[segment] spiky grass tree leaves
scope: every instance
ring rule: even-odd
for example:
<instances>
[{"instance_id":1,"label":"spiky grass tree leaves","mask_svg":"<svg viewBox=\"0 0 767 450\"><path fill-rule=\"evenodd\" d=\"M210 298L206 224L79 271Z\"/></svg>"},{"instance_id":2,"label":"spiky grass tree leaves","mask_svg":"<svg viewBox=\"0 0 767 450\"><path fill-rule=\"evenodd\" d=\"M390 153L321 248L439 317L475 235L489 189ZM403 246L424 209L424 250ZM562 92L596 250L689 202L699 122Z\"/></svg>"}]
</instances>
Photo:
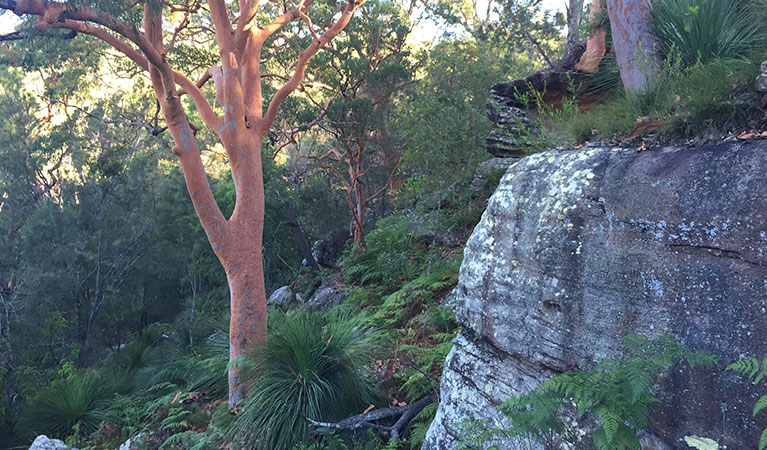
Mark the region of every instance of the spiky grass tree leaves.
<instances>
[{"instance_id":1,"label":"spiky grass tree leaves","mask_svg":"<svg viewBox=\"0 0 767 450\"><path fill-rule=\"evenodd\" d=\"M758 23L754 14L738 8L737 2L730 0L662 0L651 2L652 31L659 40L662 52L667 56L677 51L685 67L690 66L699 61L706 62L716 58L745 58L752 52L765 47L765 28Z\"/></svg>"},{"instance_id":2,"label":"spiky grass tree leaves","mask_svg":"<svg viewBox=\"0 0 767 450\"><path fill-rule=\"evenodd\" d=\"M310 440L310 431L305 418L323 421L335 421L360 412L371 402L375 395L367 381L365 368L369 367L371 351L375 349L377 335L363 326L360 318L351 316L340 310L313 313L298 311L282 315L271 314L269 326L270 334L266 343L252 355L253 385L249 397L231 427L229 436L240 448L272 450L290 449L296 443Z\"/></svg>"},{"instance_id":3,"label":"spiky grass tree leaves","mask_svg":"<svg viewBox=\"0 0 767 450\"><path fill-rule=\"evenodd\" d=\"M651 340L639 335L629 335L622 339L629 353L624 357L607 359L590 370L579 372L569 372L558 375L546 381L528 394L510 398L498 408L511 420L511 427L500 431L508 437L524 436L544 440L553 433L578 446L575 430L564 421L565 411L574 407L578 419L590 413L598 420L599 426L591 435L592 443L600 450L640 449L637 432L648 425L648 412L650 405L659 401L653 394L656 379L667 367L683 359L692 367L697 365L709 367L717 363L716 358L708 351L691 352L671 337L664 336ZM740 364L741 370L751 373L753 362Z\"/></svg>"},{"instance_id":4,"label":"spiky grass tree leaves","mask_svg":"<svg viewBox=\"0 0 767 450\"><path fill-rule=\"evenodd\" d=\"M51 385L34 397L22 414L20 421L20 429L31 434L46 434L63 438L78 433L83 435L95 432L104 417L108 399L114 393L115 387L103 376L97 372L87 372L83 374L75 374L67 379L54 381Z\"/></svg>"}]
</instances>

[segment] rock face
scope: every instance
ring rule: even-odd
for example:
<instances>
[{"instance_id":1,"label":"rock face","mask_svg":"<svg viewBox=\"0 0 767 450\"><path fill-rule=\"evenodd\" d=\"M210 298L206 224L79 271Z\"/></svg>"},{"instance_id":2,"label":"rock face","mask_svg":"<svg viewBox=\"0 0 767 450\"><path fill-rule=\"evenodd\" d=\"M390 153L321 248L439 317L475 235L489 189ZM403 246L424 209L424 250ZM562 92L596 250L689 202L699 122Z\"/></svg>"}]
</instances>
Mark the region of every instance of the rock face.
<instances>
[{"instance_id":1,"label":"rock face","mask_svg":"<svg viewBox=\"0 0 767 450\"><path fill-rule=\"evenodd\" d=\"M709 349L721 359L720 367L710 371L678 365L661 377L661 402L652 412L646 448L686 449L685 435L711 439L731 449L755 448L765 424L764 417L751 418L753 404L764 390L723 369L726 364L744 356L767 357L767 142L745 142L698 148L667 148L638 152L631 149L594 148L581 151L550 151L525 158L509 169L468 242L458 284L449 300L463 329L447 359L442 380L440 405L423 449L455 449L461 439L461 422L477 419L502 423L503 417L493 408L513 394L525 393L558 372L592 368L598 361L621 354L620 336L635 332L652 338L668 333L692 350ZM500 441L499 448L522 448L517 443Z\"/></svg>"},{"instance_id":2,"label":"rock face","mask_svg":"<svg viewBox=\"0 0 767 450\"><path fill-rule=\"evenodd\" d=\"M305 303L303 308L314 310L325 309L341 303L347 299L350 295L346 287L343 285L341 277L338 274L324 279L321 285Z\"/></svg>"},{"instance_id":3,"label":"rock face","mask_svg":"<svg viewBox=\"0 0 767 450\"><path fill-rule=\"evenodd\" d=\"M767 61L762 61L760 68L760 73L757 77L755 81L755 89L759 92L767 92Z\"/></svg>"},{"instance_id":4,"label":"rock face","mask_svg":"<svg viewBox=\"0 0 767 450\"><path fill-rule=\"evenodd\" d=\"M273 292L269 297L267 301L267 305L274 305L282 307L285 307L296 301L296 295L289 286L282 286Z\"/></svg>"},{"instance_id":5,"label":"rock face","mask_svg":"<svg viewBox=\"0 0 767 450\"><path fill-rule=\"evenodd\" d=\"M335 230L327 233L324 239L315 242L312 246L312 255L320 266L325 268L334 267L340 256L346 240L349 236L348 231L344 230Z\"/></svg>"},{"instance_id":6,"label":"rock face","mask_svg":"<svg viewBox=\"0 0 767 450\"><path fill-rule=\"evenodd\" d=\"M29 448L29 450L77 450L77 449L70 447L65 444L61 440L55 439L51 439L44 435L40 435L34 440L32 444Z\"/></svg>"},{"instance_id":7,"label":"rock face","mask_svg":"<svg viewBox=\"0 0 767 450\"><path fill-rule=\"evenodd\" d=\"M496 174L500 171L505 171L508 167L517 162L521 158L512 157L507 158L494 158L484 161L478 165L475 171L470 187L472 194L478 194L484 189L486 181L494 174Z\"/></svg>"}]
</instances>

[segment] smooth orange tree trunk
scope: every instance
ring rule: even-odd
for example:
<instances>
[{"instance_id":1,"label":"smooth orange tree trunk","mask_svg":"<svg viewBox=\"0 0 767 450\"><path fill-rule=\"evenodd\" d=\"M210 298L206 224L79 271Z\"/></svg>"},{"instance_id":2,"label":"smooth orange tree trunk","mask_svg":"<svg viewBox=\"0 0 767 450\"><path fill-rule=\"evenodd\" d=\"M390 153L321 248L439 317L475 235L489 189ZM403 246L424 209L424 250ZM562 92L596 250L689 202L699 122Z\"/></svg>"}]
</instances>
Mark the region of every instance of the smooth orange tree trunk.
<instances>
[{"instance_id":1,"label":"smooth orange tree trunk","mask_svg":"<svg viewBox=\"0 0 767 450\"><path fill-rule=\"evenodd\" d=\"M172 68L166 55L172 52L175 36L190 20L182 21L171 37L163 36L163 31L172 30L173 26L163 27L162 4L145 2L143 30L101 10L82 4L75 6L62 2L43 0L0 0L0 10L10 10L20 16L26 15L37 16L39 28L66 28L101 39L148 72L165 120L174 142L173 152L177 155L194 208L212 247L226 273L231 295L230 348L229 399L232 408L244 398L246 385L236 363L250 348L266 339L266 303L262 262L262 238L264 211L264 192L261 163L261 147L263 140L276 118L281 104L301 83L309 60L345 28L354 12L366 0L348 0L333 23L318 30L307 15L313 0L301 0L268 23L258 27L255 19L259 9L259 0L239 0L239 15L229 10L225 0L208 0L207 4L216 37L220 64L210 68L201 81L196 83ZM227 153L236 192L236 204L231 218L224 217L215 200L204 169L195 134L180 100L181 95L190 95L201 118L218 136ZM261 81L261 50L267 39L287 24L300 19L304 22L314 40L299 54L292 74L269 102L265 112ZM208 79L214 79L217 104L224 114L220 117L200 89ZM195 8L183 8L175 13L190 15L204 13L198 4Z\"/></svg>"}]
</instances>

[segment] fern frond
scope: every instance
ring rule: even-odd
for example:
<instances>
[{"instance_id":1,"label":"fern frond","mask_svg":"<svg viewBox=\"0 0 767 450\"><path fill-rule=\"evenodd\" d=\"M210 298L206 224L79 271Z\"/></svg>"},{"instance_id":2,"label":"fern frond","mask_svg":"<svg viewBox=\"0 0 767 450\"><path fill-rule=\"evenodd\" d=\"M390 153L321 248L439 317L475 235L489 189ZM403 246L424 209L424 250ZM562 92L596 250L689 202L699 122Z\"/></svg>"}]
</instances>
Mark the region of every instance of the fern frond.
<instances>
[{"instance_id":1,"label":"fern frond","mask_svg":"<svg viewBox=\"0 0 767 450\"><path fill-rule=\"evenodd\" d=\"M764 409L767 408L767 395L762 395L756 402L753 409L753 416L756 416L758 412L759 412Z\"/></svg>"}]
</instances>

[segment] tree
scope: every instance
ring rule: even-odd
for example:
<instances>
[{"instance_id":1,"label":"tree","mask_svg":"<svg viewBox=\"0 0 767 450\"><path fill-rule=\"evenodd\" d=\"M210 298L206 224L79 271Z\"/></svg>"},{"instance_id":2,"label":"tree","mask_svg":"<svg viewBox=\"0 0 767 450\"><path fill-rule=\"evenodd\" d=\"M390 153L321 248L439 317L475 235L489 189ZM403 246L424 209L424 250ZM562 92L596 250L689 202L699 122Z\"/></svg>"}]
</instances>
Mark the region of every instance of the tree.
<instances>
[{"instance_id":1,"label":"tree","mask_svg":"<svg viewBox=\"0 0 767 450\"><path fill-rule=\"evenodd\" d=\"M277 117L281 104L300 84L310 59L341 32L364 0L347 0L342 8L332 11L327 28L316 30L308 14L314 0L302 0L290 9L272 2L261 8L259 0L240 0L236 6L230 6L223 0L208 0L207 5L209 16L203 13L202 1L155 1L137 2L125 9L109 2L87 1L73 3L39 0L0 0L0 9L9 10L20 16L35 16L40 29L64 28L102 40L124 55L149 74L153 88L174 143L173 153L178 157L195 211L214 251L225 271L230 289L230 360L237 360L252 346L266 339L266 310L263 269L261 256L264 213L264 194L260 149L264 139ZM185 94L191 98L202 121L217 135L228 157L237 198L233 214L227 219L222 213L214 197L201 158L195 130L188 117L180 96ZM300 19L312 41L298 55L293 73L276 92L265 108L262 93L261 57L265 42L280 42L272 36L286 25ZM190 33L189 28L195 21L214 31L219 65L209 68L201 82L195 83L171 66L174 47L178 38ZM229 405L233 407L244 397L245 385L236 364L231 364L229 372ZM202 92L201 87L211 77L215 84L217 101L223 112L222 118ZM262 26L257 26L270 11L279 14Z\"/></svg>"},{"instance_id":2,"label":"tree","mask_svg":"<svg viewBox=\"0 0 767 450\"><path fill-rule=\"evenodd\" d=\"M353 221L353 241L360 251L364 246L364 232L366 211L371 203L387 192L391 187L401 149L389 128L389 117L392 113L395 96L412 83L414 69L408 61L409 52L405 50L405 42L410 32L410 27L400 8L392 2L367 1L363 15L351 26L352 36L321 56L323 70L319 70L311 75L309 84L322 87L315 89L305 88L304 93L315 113L310 122L281 131L280 140L292 145L300 151L297 156L310 159L333 176L341 183ZM310 129L315 132L314 139L305 139L301 142L295 138Z\"/></svg>"},{"instance_id":3,"label":"tree","mask_svg":"<svg viewBox=\"0 0 767 450\"><path fill-rule=\"evenodd\" d=\"M643 92L658 66L656 48L656 40L650 29L651 18L649 1L645 0L607 0L607 6L610 23L613 44L622 82L627 92Z\"/></svg>"}]
</instances>

